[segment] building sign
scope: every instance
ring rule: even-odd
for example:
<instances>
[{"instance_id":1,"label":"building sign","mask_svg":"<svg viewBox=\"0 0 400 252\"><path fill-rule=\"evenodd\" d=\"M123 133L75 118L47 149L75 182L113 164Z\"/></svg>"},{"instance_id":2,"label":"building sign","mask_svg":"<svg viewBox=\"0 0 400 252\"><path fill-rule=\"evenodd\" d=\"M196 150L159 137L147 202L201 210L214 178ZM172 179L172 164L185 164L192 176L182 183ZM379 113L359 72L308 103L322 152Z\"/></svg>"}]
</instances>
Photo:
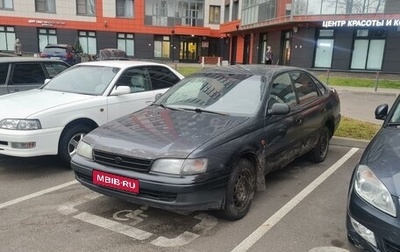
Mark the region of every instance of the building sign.
<instances>
[{"instance_id":1,"label":"building sign","mask_svg":"<svg viewBox=\"0 0 400 252\"><path fill-rule=\"evenodd\" d=\"M334 27L386 27L390 26L395 27L400 26L400 19L388 19L386 20L343 20L327 21L323 21L323 22L322 26L327 28Z\"/></svg>"},{"instance_id":2,"label":"building sign","mask_svg":"<svg viewBox=\"0 0 400 252\"><path fill-rule=\"evenodd\" d=\"M65 25L65 22L59 21L42 20L28 20L28 23L31 24L38 24L42 26L51 26L49 27L56 25Z\"/></svg>"}]
</instances>

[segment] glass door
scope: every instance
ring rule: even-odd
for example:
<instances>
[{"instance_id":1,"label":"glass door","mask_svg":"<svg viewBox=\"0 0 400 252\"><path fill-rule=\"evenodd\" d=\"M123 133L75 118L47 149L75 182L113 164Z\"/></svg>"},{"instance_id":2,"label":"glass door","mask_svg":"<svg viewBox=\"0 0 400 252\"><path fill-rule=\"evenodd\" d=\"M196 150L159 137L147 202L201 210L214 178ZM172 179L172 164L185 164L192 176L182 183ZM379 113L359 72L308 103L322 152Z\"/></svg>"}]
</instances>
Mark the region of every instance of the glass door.
<instances>
[{"instance_id":1,"label":"glass door","mask_svg":"<svg viewBox=\"0 0 400 252\"><path fill-rule=\"evenodd\" d=\"M195 63L199 62L199 52L198 45L199 45L198 41L192 38L188 39L181 39L180 46L180 55L179 53L180 61L183 62L188 62Z\"/></svg>"}]
</instances>

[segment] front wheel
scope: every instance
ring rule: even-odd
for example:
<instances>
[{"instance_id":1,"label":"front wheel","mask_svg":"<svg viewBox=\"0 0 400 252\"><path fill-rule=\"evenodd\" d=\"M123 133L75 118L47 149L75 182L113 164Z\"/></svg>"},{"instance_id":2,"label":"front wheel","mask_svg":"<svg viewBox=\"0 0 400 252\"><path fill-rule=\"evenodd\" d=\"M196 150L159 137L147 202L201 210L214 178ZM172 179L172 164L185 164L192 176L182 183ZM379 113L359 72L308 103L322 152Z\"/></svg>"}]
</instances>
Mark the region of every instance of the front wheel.
<instances>
[{"instance_id":1,"label":"front wheel","mask_svg":"<svg viewBox=\"0 0 400 252\"><path fill-rule=\"evenodd\" d=\"M76 149L79 142L84 136L92 130L92 128L86 125L73 125L73 126L66 129L63 133L60 139L59 143L58 156L66 167L70 167L70 162L72 155L76 153Z\"/></svg>"},{"instance_id":2,"label":"front wheel","mask_svg":"<svg viewBox=\"0 0 400 252\"><path fill-rule=\"evenodd\" d=\"M330 133L329 129L325 126L324 126L316 146L313 148L309 154L309 157L312 162L319 163L324 161L325 160L328 153L330 137Z\"/></svg>"},{"instance_id":3,"label":"front wheel","mask_svg":"<svg viewBox=\"0 0 400 252\"><path fill-rule=\"evenodd\" d=\"M224 209L221 210L223 217L229 220L237 220L243 218L247 213L250 207L255 191L255 179L254 170L252 165L249 161L245 159L241 159L234 167L230 175L226 191L226 196Z\"/></svg>"}]
</instances>

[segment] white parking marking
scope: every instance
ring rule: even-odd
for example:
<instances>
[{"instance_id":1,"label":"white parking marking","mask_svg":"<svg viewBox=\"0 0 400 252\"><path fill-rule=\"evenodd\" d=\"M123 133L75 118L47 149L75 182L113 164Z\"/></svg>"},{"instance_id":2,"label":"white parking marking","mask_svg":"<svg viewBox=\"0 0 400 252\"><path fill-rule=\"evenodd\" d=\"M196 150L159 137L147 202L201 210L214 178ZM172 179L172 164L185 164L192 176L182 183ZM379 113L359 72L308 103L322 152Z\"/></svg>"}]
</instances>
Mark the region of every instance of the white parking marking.
<instances>
[{"instance_id":1,"label":"white parking marking","mask_svg":"<svg viewBox=\"0 0 400 252\"><path fill-rule=\"evenodd\" d=\"M321 184L339 168L359 150L358 148L352 148L351 150L322 174L293 198L267 220L258 228L244 240L231 251L234 252L239 252L246 251L250 248L264 235L287 214L295 207L314 190Z\"/></svg>"},{"instance_id":2,"label":"white parking marking","mask_svg":"<svg viewBox=\"0 0 400 252\"><path fill-rule=\"evenodd\" d=\"M348 252L350 251L345 249L334 247L317 247L312 249L308 252Z\"/></svg>"},{"instance_id":3,"label":"white parking marking","mask_svg":"<svg viewBox=\"0 0 400 252\"><path fill-rule=\"evenodd\" d=\"M110 230L115 232L120 233L135 239L140 240L144 240L152 236L153 234L127 225L121 224L115 221L110 220L105 218L88 213L84 212L74 216L74 218L78 219L85 222Z\"/></svg>"},{"instance_id":4,"label":"white parking marking","mask_svg":"<svg viewBox=\"0 0 400 252\"><path fill-rule=\"evenodd\" d=\"M5 202L0 204L0 209L19 203L24 201L29 200L36 197L41 196L48 193L59 190L64 188L75 184L79 182L75 180L68 182L60 185L45 189L28 195Z\"/></svg>"}]
</instances>

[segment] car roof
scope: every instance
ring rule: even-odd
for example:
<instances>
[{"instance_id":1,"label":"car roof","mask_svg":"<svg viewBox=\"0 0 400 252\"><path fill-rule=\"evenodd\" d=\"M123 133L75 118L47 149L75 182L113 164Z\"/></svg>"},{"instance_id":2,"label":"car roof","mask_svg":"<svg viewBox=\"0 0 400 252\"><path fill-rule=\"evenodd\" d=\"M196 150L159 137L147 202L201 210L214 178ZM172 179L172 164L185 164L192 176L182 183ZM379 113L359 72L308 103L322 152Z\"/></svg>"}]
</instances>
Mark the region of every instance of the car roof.
<instances>
[{"instance_id":1,"label":"car roof","mask_svg":"<svg viewBox=\"0 0 400 252\"><path fill-rule=\"evenodd\" d=\"M217 67L203 68L204 69L198 72L201 73L218 73L241 74L254 75L265 76L271 76L277 73L285 72L288 71L295 70L308 71L305 69L296 67L276 65L253 64L248 64L250 65L239 65L221 66Z\"/></svg>"},{"instance_id":2,"label":"car roof","mask_svg":"<svg viewBox=\"0 0 400 252\"><path fill-rule=\"evenodd\" d=\"M5 63L22 62L60 62L65 63L65 62L60 60L47 58L31 57L0 57L0 63Z\"/></svg>"},{"instance_id":3,"label":"car roof","mask_svg":"<svg viewBox=\"0 0 400 252\"><path fill-rule=\"evenodd\" d=\"M111 61L112 60L108 61L107 60L105 61L92 61L76 64L76 66L82 65L99 66L105 66L114 67L125 68L133 66L147 66L151 65L162 66L168 66L165 64L160 63L145 61L129 60L119 61L121 60Z\"/></svg>"}]
</instances>

